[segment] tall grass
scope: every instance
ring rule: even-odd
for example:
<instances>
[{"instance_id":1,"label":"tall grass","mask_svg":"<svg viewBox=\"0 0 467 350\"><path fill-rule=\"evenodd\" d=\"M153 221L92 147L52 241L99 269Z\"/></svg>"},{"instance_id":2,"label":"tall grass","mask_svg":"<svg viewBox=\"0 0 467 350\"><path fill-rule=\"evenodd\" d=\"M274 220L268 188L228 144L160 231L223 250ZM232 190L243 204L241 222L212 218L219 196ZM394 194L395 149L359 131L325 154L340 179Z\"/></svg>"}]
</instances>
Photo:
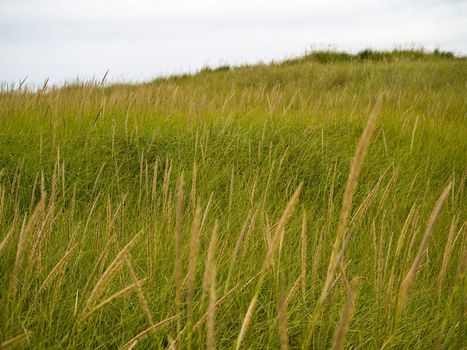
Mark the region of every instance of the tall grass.
<instances>
[{"instance_id":1,"label":"tall grass","mask_svg":"<svg viewBox=\"0 0 467 350\"><path fill-rule=\"evenodd\" d=\"M465 344L465 292L467 205L466 191L467 111L464 99L466 60L441 53L399 52L391 53L366 52L355 55L320 53L285 62L214 70L206 69L193 76L178 76L137 85L76 82L60 88L45 85L38 91L6 86L0 94L0 348L126 348L220 348L254 349L431 348L462 348Z\"/></svg>"}]
</instances>

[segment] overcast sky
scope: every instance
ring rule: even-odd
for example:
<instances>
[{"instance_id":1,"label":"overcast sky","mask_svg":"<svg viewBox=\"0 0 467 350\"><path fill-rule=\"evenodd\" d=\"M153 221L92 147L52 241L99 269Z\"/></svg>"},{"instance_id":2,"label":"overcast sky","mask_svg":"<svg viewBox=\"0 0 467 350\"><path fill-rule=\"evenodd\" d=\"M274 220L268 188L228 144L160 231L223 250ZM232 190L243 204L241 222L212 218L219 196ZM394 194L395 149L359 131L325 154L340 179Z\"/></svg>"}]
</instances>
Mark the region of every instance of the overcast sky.
<instances>
[{"instance_id":1,"label":"overcast sky","mask_svg":"<svg viewBox=\"0 0 467 350\"><path fill-rule=\"evenodd\" d=\"M330 45L336 49L356 51L364 48L389 49L399 46L416 45L432 49L437 47L463 54L467 54L467 1L445 0L267 0L195 0L112 0L0 0L0 82L16 82L26 77L29 84L39 84L47 78L56 85L77 78L83 79L100 78L109 69L110 81L141 81L163 75L194 71L205 65L238 64L272 60L295 56L311 48L324 48Z\"/></svg>"}]
</instances>

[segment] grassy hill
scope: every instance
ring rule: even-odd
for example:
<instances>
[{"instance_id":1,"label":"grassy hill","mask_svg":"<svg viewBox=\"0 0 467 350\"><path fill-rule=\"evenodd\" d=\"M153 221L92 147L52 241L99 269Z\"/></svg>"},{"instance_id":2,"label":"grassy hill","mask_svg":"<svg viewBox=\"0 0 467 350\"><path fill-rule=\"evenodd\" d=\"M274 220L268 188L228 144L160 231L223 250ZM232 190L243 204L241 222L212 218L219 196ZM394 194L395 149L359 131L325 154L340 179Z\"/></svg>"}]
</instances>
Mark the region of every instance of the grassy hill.
<instances>
[{"instance_id":1,"label":"grassy hill","mask_svg":"<svg viewBox=\"0 0 467 350\"><path fill-rule=\"evenodd\" d=\"M0 338L1 348L29 348L215 348L375 348L396 349L460 348L466 345L465 309L467 252L467 151L466 60L444 52L399 51L375 52L367 50L358 54L315 52L296 59L250 66L206 68L196 74L164 78L141 84L74 83L60 88L44 88L34 92L23 88L5 87L0 94Z\"/></svg>"}]
</instances>

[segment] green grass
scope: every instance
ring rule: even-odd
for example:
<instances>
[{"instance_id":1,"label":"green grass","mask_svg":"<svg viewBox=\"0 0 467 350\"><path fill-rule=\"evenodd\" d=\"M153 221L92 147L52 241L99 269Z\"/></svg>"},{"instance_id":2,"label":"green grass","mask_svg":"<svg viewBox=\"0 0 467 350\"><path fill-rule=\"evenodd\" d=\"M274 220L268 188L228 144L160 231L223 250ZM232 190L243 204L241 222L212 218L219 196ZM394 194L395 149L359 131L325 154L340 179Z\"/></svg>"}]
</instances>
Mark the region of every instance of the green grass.
<instances>
[{"instance_id":1,"label":"green grass","mask_svg":"<svg viewBox=\"0 0 467 350\"><path fill-rule=\"evenodd\" d=\"M13 347L97 349L120 348L153 324L168 320L137 340L136 348L167 348L173 340L176 348L202 348L214 341L218 348L234 348L251 299L258 298L240 347L245 349L304 348L308 339L311 349L330 349L341 315L351 316L345 338L345 348L426 349L452 349L466 347L465 309L467 249L467 110L465 102L466 60L447 53L414 51L374 52L369 50L356 54L317 52L292 60L252 66L205 69L196 74L173 77L136 85L122 84L76 83L35 92L5 88L0 94L0 338L1 348ZM340 266L331 277L332 292L324 288L351 162L369 116L380 93L384 99L353 196L349 221L344 220L346 246ZM412 288L403 283L417 257L434 206L448 184L452 186L432 232L426 249L421 249ZM199 227L199 254L190 253L191 239ZM101 302L130 285L131 289L90 313ZM289 203L290 215L282 216L293 194L302 184L297 203ZM356 291L355 308L342 309L352 291ZM218 240L211 247L211 264L207 263L212 233L216 226ZM191 255L195 276L186 279ZM136 236L131 247L117 254ZM264 263L269 250L273 260ZM407 304L400 306L406 292Z\"/></svg>"}]
</instances>

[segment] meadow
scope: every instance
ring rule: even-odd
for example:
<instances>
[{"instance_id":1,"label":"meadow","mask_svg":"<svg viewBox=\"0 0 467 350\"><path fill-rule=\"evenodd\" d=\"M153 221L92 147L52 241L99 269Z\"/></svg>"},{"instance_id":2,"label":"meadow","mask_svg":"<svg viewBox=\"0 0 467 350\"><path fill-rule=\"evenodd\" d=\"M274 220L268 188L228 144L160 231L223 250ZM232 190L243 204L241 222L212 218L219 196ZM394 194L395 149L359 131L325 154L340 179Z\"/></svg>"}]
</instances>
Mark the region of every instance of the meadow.
<instances>
[{"instance_id":1,"label":"meadow","mask_svg":"<svg viewBox=\"0 0 467 350\"><path fill-rule=\"evenodd\" d=\"M317 52L284 61L232 67L206 68L195 74L175 76L137 84L108 84L103 80L69 83L61 87L44 86L36 90L4 84L0 94L0 349L43 349L279 349L458 349L466 347L467 185L467 111L466 102L467 60L445 52L402 51L376 52L367 50L355 55L333 52Z\"/></svg>"}]
</instances>

